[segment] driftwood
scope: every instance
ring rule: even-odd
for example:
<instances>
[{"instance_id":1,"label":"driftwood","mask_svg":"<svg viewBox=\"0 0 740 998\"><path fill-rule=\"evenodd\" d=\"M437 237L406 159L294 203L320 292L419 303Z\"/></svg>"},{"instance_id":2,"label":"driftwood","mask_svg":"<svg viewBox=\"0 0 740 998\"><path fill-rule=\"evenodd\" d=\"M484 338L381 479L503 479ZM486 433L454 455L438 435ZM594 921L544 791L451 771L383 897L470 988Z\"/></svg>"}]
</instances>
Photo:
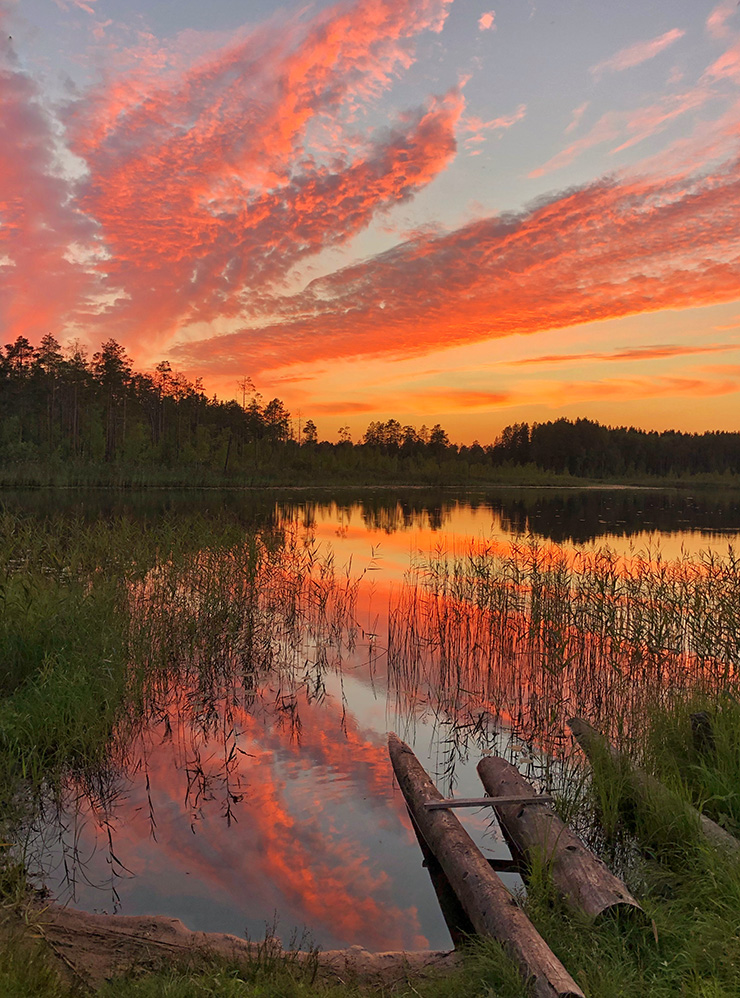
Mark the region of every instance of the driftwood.
<instances>
[{"instance_id":1,"label":"driftwood","mask_svg":"<svg viewBox=\"0 0 740 998\"><path fill-rule=\"evenodd\" d=\"M626 888L562 821L544 799L536 795L531 785L514 766L500 757L484 757L478 765L478 772L485 788L492 798L514 795L531 798L529 806L522 807L514 803L496 802L494 806L504 835L513 852L521 854L528 864L537 854L548 867L554 885L570 904L595 919L607 913L626 912L641 913L642 909Z\"/></svg>"},{"instance_id":2,"label":"driftwood","mask_svg":"<svg viewBox=\"0 0 740 998\"><path fill-rule=\"evenodd\" d=\"M443 798L409 747L393 733L388 738L390 756L397 779L418 829L443 870L476 932L493 937L501 942L516 962L524 978L532 981L532 992L539 998L584 998L583 993L550 949L475 845L454 814L447 810L426 810L424 803Z\"/></svg>"},{"instance_id":3,"label":"driftwood","mask_svg":"<svg viewBox=\"0 0 740 998\"><path fill-rule=\"evenodd\" d=\"M595 757L605 754L620 768L622 773L629 783L630 792L635 801L642 799L675 799L664 785L654 777L635 767L627 756L614 747L605 737L582 718L575 717L570 719L567 723L583 751L592 762ZM715 822L695 809L690 804L685 804L686 813L695 820L700 832L709 844L726 855L735 859L740 858L740 841Z\"/></svg>"}]
</instances>

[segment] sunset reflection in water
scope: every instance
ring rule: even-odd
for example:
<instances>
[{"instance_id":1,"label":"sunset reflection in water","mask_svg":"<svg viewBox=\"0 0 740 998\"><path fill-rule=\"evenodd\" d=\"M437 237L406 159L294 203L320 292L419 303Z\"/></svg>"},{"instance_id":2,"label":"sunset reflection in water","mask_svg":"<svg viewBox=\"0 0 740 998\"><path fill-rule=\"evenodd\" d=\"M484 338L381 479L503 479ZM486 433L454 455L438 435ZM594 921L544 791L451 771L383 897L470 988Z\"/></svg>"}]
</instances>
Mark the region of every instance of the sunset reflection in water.
<instances>
[{"instance_id":1,"label":"sunset reflection in water","mask_svg":"<svg viewBox=\"0 0 740 998\"><path fill-rule=\"evenodd\" d=\"M358 944L373 950L448 947L450 942L398 790L393 787L385 734L392 729L411 742L443 792L479 796L475 765L484 750L519 752L527 759L546 749L558 752L558 742L515 737L526 714L543 708L542 698L568 696L588 665L543 681L534 653L521 642L482 640L480 609L459 605L454 646L460 653L455 684L441 665L440 649L426 632L416 673L398 667L399 640L408 641L407 624L417 640L433 618L430 601L404 576L415 558L485 543L504 554L514 539L512 520L484 502L477 509L458 501L428 510L386 505L283 504L279 516L317 544L324 558L332 549L336 576L359 579L347 626L328 655L319 630L307 627L268 667L245 673L243 657L231 652L208 682L188 667L150 691L141 721L120 734L109 770L95 787L71 786L63 815L40 828L45 884L62 899L85 910L177 916L189 927L261 938L277 916L277 934L286 942L305 927L322 948ZM497 835L488 830L490 814L468 811L462 819L488 855L507 855ZM663 549L704 548L713 540L704 534L673 532L663 536ZM648 536L604 537L623 555Z\"/></svg>"}]
</instances>

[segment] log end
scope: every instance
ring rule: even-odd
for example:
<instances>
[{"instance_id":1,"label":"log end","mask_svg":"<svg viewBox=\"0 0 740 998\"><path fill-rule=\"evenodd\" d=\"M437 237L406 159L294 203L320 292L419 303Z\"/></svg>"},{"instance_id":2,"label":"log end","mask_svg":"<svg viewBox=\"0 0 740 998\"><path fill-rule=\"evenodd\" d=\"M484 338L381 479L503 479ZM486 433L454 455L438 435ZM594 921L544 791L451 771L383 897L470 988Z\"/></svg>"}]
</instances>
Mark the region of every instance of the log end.
<instances>
[{"instance_id":1,"label":"log end","mask_svg":"<svg viewBox=\"0 0 740 998\"><path fill-rule=\"evenodd\" d=\"M579 738L581 737L595 734L596 732L592 725L587 721L580 717L575 716L566 720L566 723L574 737Z\"/></svg>"},{"instance_id":2,"label":"log end","mask_svg":"<svg viewBox=\"0 0 740 998\"><path fill-rule=\"evenodd\" d=\"M408 753L413 754L412 750L409 745L393 732L389 732L387 737L389 754L392 760L399 755L403 753Z\"/></svg>"}]
</instances>

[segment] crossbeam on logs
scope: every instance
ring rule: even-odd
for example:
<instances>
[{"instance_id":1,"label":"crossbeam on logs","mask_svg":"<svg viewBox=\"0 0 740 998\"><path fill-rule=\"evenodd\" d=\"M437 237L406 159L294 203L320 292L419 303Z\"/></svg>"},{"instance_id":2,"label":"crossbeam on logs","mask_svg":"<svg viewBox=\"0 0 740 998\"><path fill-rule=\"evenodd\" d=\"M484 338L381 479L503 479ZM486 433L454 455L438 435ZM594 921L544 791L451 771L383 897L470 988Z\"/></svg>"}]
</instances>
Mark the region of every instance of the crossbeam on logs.
<instances>
[{"instance_id":1,"label":"crossbeam on logs","mask_svg":"<svg viewBox=\"0 0 740 998\"><path fill-rule=\"evenodd\" d=\"M513 796L470 798L449 798L426 802L424 806L428 810L449 809L488 806L495 806L503 804L510 804L529 805L539 803L554 803L554 797L547 795L538 795L536 796Z\"/></svg>"},{"instance_id":2,"label":"crossbeam on logs","mask_svg":"<svg viewBox=\"0 0 740 998\"><path fill-rule=\"evenodd\" d=\"M430 810L424 807L425 802L443 800L441 795L409 746L392 733L388 737L389 752L397 780L416 825L444 872L476 932L496 938L503 944L517 964L524 979L532 982L532 994L538 998L584 998L583 992L549 948L455 816L447 809Z\"/></svg>"},{"instance_id":3,"label":"crossbeam on logs","mask_svg":"<svg viewBox=\"0 0 740 998\"><path fill-rule=\"evenodd\" d=\"M596 857L546 803L553 798L537 794L527 779L509 762L499 757L484 757L478 765L478 772L485 788L490 794L505 838L513 854L522 856L526 865L531 864L536 855L549 870L553 885L572 906L596 920L608 913L628 913L646 919L641 907L621 881ZM519 794L532 806L523 807L515 803L516 798L496 795Z\"/></svg>"}]
</instances>

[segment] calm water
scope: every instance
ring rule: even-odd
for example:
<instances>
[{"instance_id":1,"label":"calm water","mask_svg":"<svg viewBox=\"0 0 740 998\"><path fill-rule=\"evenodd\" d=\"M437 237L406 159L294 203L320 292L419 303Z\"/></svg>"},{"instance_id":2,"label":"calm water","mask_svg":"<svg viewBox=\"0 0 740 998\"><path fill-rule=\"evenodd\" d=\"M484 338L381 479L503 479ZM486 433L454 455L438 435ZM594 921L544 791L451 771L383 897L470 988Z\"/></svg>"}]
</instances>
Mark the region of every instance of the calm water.
<instances>
[{"instance_id":1,"label":"calm water","mask_svg":"<svg viewBox=\"0 0 740 998\"><path fill-rule=\"evenodd\" d=\"M376 491L322 498L313 494L228 493L120 495L66 493L54 500L88 516L134 509L142 517L173 515L196 504L216 511L223 503L243 512L246 523L291 527L300 538L313 540L325 558L332 554L337 575L360 579L348 630L325 645L318 633L308 631L281 649L282 659L254 684L236 669L205 692L192 672L162 694L97 786L75 787L60 822L51 816L37 836L45 883L61 899L83 910L178 916L191 928L261 937L276 917L283 941L305 928L322 948L359 944L371 949L448 947L450 942L400 796L393 784L385 736L392 729L411 743L444 792L479 797L475 765L483 750L505 751L526 769L537 765L537 746L516 739L504 721L508 708L459 716L421 681L408 682L388 664L389 614L397 607L408 567L432 552L463 550L472 541L495 540L503 547L525 534L570 545L609 545L622 553L659 549L667 559L712 548L722 552L740 537L740 496L691 495L641 490L519 490L474 494ZM488 855L508 856L484 812L464 812L462 820ZM49 502L42 492L14 499L27 508Z\"/></svg>"}]
</instances>

